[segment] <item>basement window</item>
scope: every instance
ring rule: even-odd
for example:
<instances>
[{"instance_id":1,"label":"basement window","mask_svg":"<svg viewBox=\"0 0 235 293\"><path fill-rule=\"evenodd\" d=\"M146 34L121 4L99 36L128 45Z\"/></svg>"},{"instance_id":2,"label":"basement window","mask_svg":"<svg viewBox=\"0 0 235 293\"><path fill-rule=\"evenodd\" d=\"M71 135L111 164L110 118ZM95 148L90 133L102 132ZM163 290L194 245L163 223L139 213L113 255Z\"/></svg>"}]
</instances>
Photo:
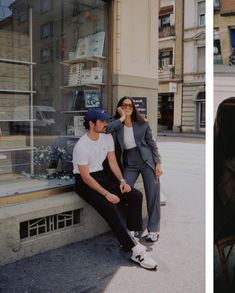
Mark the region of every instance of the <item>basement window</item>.
<instances>
[{"instance_id":1,"label":"basement window","mask_svg":"<svg viewBox=\"0 0 235 293\"><path fill-rule=\"evenodd\" d=\"M39 218L37 218L26 221L20 223L20 239L24 239L39 236L43 234L55 231L76 225L80 223L80 221L81 209L77 209L75 210L69 211L57 214Z\"/></svg>"}]
</instances>

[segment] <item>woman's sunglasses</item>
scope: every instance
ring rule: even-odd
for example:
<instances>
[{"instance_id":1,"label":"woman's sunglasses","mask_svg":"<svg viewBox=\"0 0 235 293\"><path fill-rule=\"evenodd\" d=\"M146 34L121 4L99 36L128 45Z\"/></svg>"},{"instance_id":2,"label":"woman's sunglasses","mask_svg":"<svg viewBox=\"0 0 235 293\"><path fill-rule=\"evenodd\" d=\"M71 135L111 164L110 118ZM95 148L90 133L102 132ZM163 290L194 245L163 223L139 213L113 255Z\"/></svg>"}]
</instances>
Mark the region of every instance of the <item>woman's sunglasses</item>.
<instances>
[{"instance_id":1,"label":"woman's sunglasses","mask_svg":"<svg viewBox=\"0 0 235 293\"><path fill-rule=\"evenodd\" d=\"M128 109L133 109L133 105L131 104L123 103L121 106L121 108L125 109L130 108Z\"/></svg>"}]
</instances>

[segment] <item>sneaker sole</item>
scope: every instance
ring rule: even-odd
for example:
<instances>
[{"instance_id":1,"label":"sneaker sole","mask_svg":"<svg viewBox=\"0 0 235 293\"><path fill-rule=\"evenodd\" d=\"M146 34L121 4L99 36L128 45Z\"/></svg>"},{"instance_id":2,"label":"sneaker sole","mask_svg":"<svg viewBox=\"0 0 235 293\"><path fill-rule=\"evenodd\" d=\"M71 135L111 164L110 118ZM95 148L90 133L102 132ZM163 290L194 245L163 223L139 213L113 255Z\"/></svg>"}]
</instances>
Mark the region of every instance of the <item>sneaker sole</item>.
<instances>
[{"instance_id":1,"label":"sneaker sole","mask_svg":"<svg viewBox=\"0 0 235 293\"><path fill-rule=\"evenodd\" d=\"M148 242L157 242L159 239L159 235L158 235L156 240L151 240L153 239L147 237L144 239Z\"/></svg>"},{"instance_id":2,"label":"sneaker sole","mask_svg":"<svg viewBox=\"0 0 235 293\"><path fill-rule=\"evenodd\" d=\"M131 263L135 263L133 264L138 265L138 267L146 269L152 271L157 271L158 266L157 265L154 267L150 268L142 266L141 265L141 264L137 262L130 258L128 259Z\"/></svg>"}]
</instances>

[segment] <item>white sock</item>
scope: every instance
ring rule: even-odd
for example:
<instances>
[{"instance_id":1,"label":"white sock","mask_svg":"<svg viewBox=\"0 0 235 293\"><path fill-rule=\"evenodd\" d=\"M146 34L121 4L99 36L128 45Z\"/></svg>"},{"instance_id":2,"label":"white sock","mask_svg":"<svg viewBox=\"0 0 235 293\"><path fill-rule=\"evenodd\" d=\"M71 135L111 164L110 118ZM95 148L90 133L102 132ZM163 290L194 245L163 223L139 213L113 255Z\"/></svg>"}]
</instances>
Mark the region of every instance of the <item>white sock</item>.
<instances>
[{"instance_id":1,"label":"white sock","mask_svg":"<svg viewBox=\"0 0 235 293\"><path fill-rule=\"evenodd\" d=\"M144 246L139 244L138 244L133 247L132 248L133 253L138 254L141 252L145 251L144 248Z\"/></svg>"}]
</instances>

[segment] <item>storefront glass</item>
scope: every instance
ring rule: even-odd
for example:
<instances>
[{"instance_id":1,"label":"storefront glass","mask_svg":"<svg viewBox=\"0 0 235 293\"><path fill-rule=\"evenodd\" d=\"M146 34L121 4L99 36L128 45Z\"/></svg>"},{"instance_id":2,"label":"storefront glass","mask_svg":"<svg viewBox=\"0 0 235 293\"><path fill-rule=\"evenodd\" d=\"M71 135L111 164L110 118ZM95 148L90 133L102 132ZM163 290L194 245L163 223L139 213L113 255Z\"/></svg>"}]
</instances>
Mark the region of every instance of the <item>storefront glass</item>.
<instances>
[{"instance_id":1,"label":"storefront glass","mask_svg":"<svg viewBox=\"0 0 235 293\"><path fill-rule=\"evenodd\" d=\"M93 0L37 0L29 1L19 0L15 1L5 0L0 3L0 166L0 196L58 187L73 184L72 165L72 151L75 143L84 132L83 117L86 111L92 107L101 107L107 110L108 58L108 6L107 1Z\"/></svg>"}]
</instances>

